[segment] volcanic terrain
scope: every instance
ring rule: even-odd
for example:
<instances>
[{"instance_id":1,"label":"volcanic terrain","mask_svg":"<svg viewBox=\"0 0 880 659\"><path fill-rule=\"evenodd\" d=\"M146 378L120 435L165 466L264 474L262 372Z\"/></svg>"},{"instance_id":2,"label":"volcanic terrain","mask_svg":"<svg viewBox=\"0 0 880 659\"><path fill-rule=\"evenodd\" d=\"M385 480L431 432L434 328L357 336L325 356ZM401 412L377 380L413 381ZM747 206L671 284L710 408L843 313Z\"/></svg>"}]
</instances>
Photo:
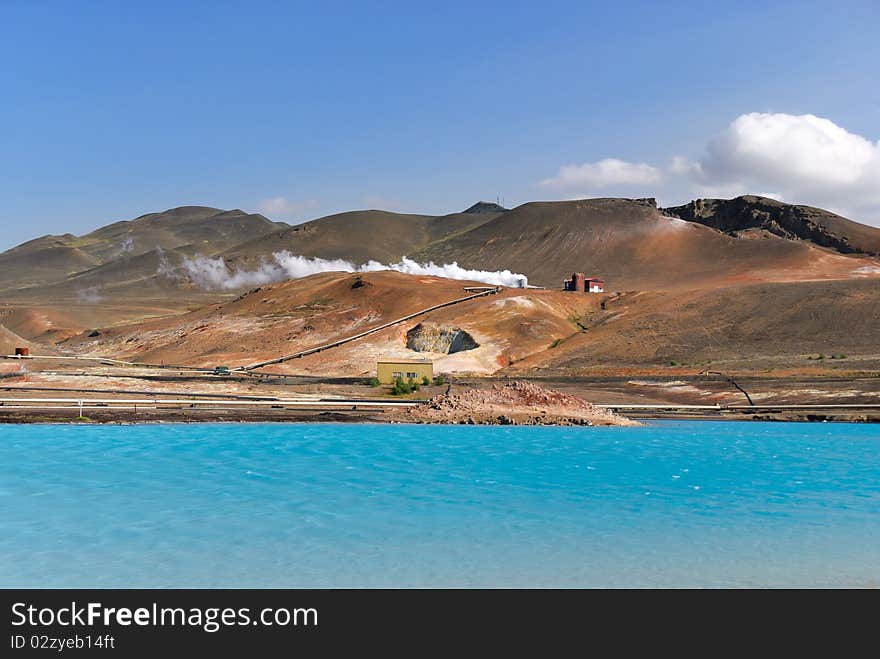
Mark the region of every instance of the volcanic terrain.
<instances>
[{"instance_id":1,"label":"volcanic terrain","mask_svg":"<svg viewBox=\"0 0 880 659\"><path fill-rule=\"evenodd\" d=\"M547 289L500 287L497 293L423 313L344 345L271 366L271 371L337 377L371 375L378 356L430 357L439 373L582 377L609 372L655 372L684 366L695 373L715 369L755 372L872 372L880 367L880 260L875 256L880 230L817 209L787 205L755 196L728 200L698 200L684 206L659 210L653 200L603 199L529 203L510 210L485 202L449 216L406 215L374 210L338 214L293 227L255 215L206 207L185 207L116 223L82 236L46 236L0 254L0 323L5 351L19 345L45 347L44 354L89 355L156 364L242 367L334 342L469 294L464 288L487 283L396 272L322 272L290 281L272 281L277 270L256 270L278 251L357 265L370 259L392 264L406 256L420 263L450 264L476 270L510 270ZM211 287L187 274L186 261L197 256L209 258L219 274L266 272L267 283L247 288ZM563 293L560 281L575 270L604 277L607 291L600 294Z\"/></svg>"}]
</instances>

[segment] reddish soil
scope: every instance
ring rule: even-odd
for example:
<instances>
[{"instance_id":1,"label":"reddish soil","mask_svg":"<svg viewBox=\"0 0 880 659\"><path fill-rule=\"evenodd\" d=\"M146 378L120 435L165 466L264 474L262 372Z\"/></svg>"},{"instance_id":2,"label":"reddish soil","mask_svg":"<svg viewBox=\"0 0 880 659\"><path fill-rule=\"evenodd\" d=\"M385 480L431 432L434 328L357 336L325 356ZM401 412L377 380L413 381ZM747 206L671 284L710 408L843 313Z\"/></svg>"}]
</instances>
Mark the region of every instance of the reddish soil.
<instances>
[{"instance_id":1,"label":"reddish soil","mask_svg":"<svg viewBox=\"0 0 880 659\"><path fill-rule=\"evenodd\" d=\"M526 425L640 425L624 417L594 406L581 398L522 381L515 381L482 389L469 389L459 393L447 393L433 397L424 405L399 412L396 418L406 421L422 423Z\"/></svg>"}]
</instances>

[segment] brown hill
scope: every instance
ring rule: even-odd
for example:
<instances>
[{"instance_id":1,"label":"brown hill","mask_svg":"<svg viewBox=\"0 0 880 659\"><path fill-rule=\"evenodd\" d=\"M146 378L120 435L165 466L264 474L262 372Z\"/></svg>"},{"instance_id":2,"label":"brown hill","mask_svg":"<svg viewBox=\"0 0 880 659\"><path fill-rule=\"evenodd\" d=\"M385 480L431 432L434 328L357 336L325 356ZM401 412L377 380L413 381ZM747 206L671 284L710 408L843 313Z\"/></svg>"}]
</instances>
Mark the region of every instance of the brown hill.
<instances>
[{"instance_id":1,"label":"brown hill","mask_svg":"<svg viewBox=\"0 0 880 659\"><path fill-rule=\"evenodd\" d=\"M65 348L78 352L147 362L204 365L244 365L328 343L352 335L434 305L465 296L468 282L383 271L360 274L329 272L256 289L231 302L211 306L183 315L101 330L99 335L83 334L63 344ZM413 357L424 354L407 349L407 332L421 323L468 332L477 347L450 354L426 353L437 360L442 370L487 373L541 350L577 330L572 320L600 303L597 296L578 296L555 291L527 291L506 288L501 294L478 299L431 312L336 349L270 367L272 371L364 376L374 370L377 357L390 354Z\"/></svg>"},{"instance_id":2,"label":"brown hill","mask_svg":"<svg viewBox=\"0 0 880 659\"><path fill-rule=\"evenodd\" d=\"M62 282L69 278L110 263L135 264L130 259L159 249L197 252L212 255L242 242L288 226L273 222L260 215L247 214L239 210L227 211L206 207L181 207L158 213L148 214L132 220L117 222L83 235L46 236L26 243L0 254L0 290L7 291ZM97 284L112 284L115 280L108 277ZM128 280L137 274L133 271L124 275Z\"/></svg>"},{"instance_id":3,"label":"brown hill","mask_svg":"<svg viewBox=\"0 0 880 659\"><path fill-rule=\"evenodd\" d=\"M183 279L174 270L185 256L193 256L196 252L190 245L172 250L156 249L133 256L122 257L72 275L58 282L11 291L4 296L7 301L34 300L94 305L102 303L139 302L144 303L162 301L178 304L204 303L226 297L233 297L234 293L221 293L205 290Z\"/></svg>"},{"instance_id":4,"label":"brown hill","mask_svg":"<svg viewBox=\"0 0 880 659\"><path fill-rule=\"evenodd\" d=\"M476 203L464 211L462 212L470 214L493 213L501 213L506 212L510 209L505 208L497 203L481 201Z\"/></svg>"},{"instance_id":5,"label":"brown hill","mask_svg":"<svg viewBox=\"0 0 880 659\"><path fill-rule=\"evenodd\" d=\"M271 221L259 214L249 214L237 209L226 211L209 207L187 206L141 216L133 220L118 222L101 228L79 238L78 242L84 249L104 262L125 255L136 256L159 248L169 250L187 247L192 251L211 255L248 240L287 227L285 223Z\"/></svg>"},{"instance_id":6,"label":"brown hill","mask_svg":"<svg viewBox=\"0 0 880 659\"><path fill-rule=\"evenodd\" d=\"M227 250L222 256L231 260L252 260L266 257L277 251L286 250L296 255L329 259L343 259L358 265L373 260L383 263L395 263L432 243L478 226L498 216L498 211L465 212L442 216L402 214L378 210L360 210L332 215L274 232Z\"/></svg>"},{"instance_id":7,"label":"brown hill","mask_svg":"<svg viewBox=\"0 0 880 659\"><path fill-rule=\"evenodd\" d=\"M782 237L795 240L808 240L818 245L831 248L842 253L859 253L880 255L880 229L860 224L819 208L788 204L771 199L757 196L742 196L730 200L716 199L699 199L682 206L663 209L668 214L733 234L750 229L761 229Z\"/></svg>"},{"instance_id":8,"label":"brown hill","mask_svg":"<svg viewBox=\"0 0 880 659\"><path fill-rule=\"evenodd\" d=\"M19 347L26 347L35 352L38 351L42 354L46 354L47 349L23 338L10 330L0 323L0 355L10 355L14 354L15 349ZM56 354L51 349L48 354Z\"/></svg>"},{"instance_id":9,"label":"brown hill","mask_svg":"<svg viewBox=\"0 0 880 659\"><path fill-rule=\"evenodd\" d=\"M710 285L726 285L735 282L836 278L845 278L867 263L824 250L809 242L789 240L767 232L753 232L746 236L735 237L696 223L668 216L653 205L651 200L592 199L560 202L535 202L522 205L475 228L434 243L413 255L416 260L432 260L439 263L455 260L464 267L494 270L507 268L528 274L530 283L559 288L563 277L576 270L604 276L610 290L701 288Z\"/></svg>"},{"instance_id":10,"label":"brown hill","mask_svg":"<svg viewBox=\"0 0 880 659\"><path fill-rule=\"evenodd\" d=\"M101 261L90 254L74 245L76 237L71 234L62 236L45 236L25 243L0 254L0 290L8 290L33 286L59 280L96 265Z\"/></svg>"},{"instance_id":11,"label":"brown hill","mask_svg":"<svg viewBox=\"0 0 880 659\"><path fill-rule=\"evenodd\" d=\"M341 376L364 376L373 373L377 356L432 357L439 372L580 375L618 369L651 370L683 367L693 371L743 369L747 370L825 368L865 370L880 367L880 353L875 334L880 322L880 289L875 278L865 280L764 283L708 290L629 293L621 295L587 295L546 290L503 289L502 293L439 309L339 347L269 367L268 371ZM384 271L364 274L326 273L256 289L233 301L172 317L85 333L63 344L65 351L150 362L198 365L245 365L333 342L424 308L463 296L464 282ZM424 348L427 343L411 341L419 327L466 333L470 340L454 354L415 352L407 346Z\"/></svg>"},{"instance_id":12,"label":"brown hill","mask_svg":"<svg viewBox=\"0 0 880 659\"><path fill-rule=\"evenodd\" d=\"M637 293L607 298L603 308L586 313L580 320L582 331L561 342L555 349L535 355L511 367L509 372L556 371L570 374L610 368L683 366L702 371L724 364L729 368L762 371L774 368L802 368L833 365L845 369L875 369L880 367L880 344L877 340L877 329L880 325L880 287L876 278L863 280L766 283L701 291Z\"/></svg>"}]
</instances>

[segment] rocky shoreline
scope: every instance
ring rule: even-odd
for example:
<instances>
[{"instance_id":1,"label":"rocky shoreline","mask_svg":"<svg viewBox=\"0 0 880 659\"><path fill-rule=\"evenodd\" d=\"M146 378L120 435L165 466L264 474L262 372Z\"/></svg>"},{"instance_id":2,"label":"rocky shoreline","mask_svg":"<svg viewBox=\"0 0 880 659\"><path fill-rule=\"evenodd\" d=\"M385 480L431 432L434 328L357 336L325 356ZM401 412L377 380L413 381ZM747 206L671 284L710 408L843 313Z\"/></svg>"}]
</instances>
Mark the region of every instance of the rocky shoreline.
<instances>
[{"instance_id":1,"label":"rocky shoreline","mask_svg":"<svg viewBox=\"0 0 880 659\"><path fill-rule=\"evenodd\" d=\"M257 409L201 409L193 406L133 409L117 409L113 407L92 407L85 410L86 416L80 417L76 410L6 409L0 405L0 423L132 424L167 423L307 422L360 423L460 424L465 425L580 426L637 426L641 424L601 407L595 406L581 398L526 382L515 381L486 388L474 388L437 395L418 405L383 411L357 408L356 402L350 410L322 411L262 407Z\"/></svg>"}]
</instances>

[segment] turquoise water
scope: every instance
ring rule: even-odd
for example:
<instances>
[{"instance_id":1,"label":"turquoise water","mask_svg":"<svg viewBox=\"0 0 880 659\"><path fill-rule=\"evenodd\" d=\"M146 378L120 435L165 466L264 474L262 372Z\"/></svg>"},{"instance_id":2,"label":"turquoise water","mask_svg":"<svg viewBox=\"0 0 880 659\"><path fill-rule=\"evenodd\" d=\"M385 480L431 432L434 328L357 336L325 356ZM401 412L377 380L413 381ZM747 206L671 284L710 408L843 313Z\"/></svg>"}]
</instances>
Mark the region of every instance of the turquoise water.
<instances>
[{"instance_id":1,"label":"turquoise water","mask_svg":"<svg viewBox=\"0 0 880 659\"><path fill-rule=\"evenodd\" d=\"M658 422L643 428L556 428L323 424L94 426L0 425L0 587L18 587L693 586L880 586L880 425L684 422Z\"/></svg>"}]
</instances>

